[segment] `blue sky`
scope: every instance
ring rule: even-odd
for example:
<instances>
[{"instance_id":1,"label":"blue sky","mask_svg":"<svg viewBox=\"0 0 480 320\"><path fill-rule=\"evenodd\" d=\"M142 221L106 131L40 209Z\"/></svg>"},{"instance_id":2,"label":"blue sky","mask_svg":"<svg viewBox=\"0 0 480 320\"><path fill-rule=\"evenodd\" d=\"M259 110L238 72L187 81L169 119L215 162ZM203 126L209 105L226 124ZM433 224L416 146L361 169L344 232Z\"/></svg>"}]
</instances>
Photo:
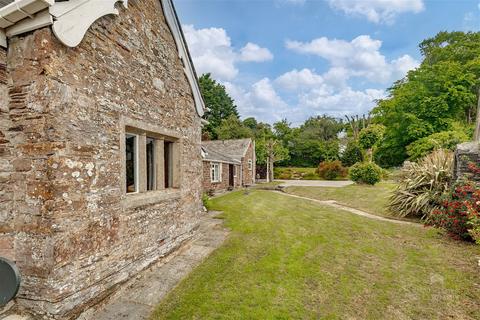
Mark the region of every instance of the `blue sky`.
<instances>
[{"instance_id":1,"label":"blue sky","mask_svg":"<svg viewBox=\"0 0 480 320\"><path fill-rule=\"evenodd\" d=\"M422 59L417 45L424 39L432 37L439 31L480 31L480 0L282 0L176 0L175 3L198 74L210 72L216 80L224 84L230 94L235 100L242 118L253 116L262 121L271 123L286 118L296 126L310 116L326 114L338 117L367 113L374 105L374 101L385 96L385 91L394 81L403 77L407 71L417 66Z\"/></svg>"}]
</instances>

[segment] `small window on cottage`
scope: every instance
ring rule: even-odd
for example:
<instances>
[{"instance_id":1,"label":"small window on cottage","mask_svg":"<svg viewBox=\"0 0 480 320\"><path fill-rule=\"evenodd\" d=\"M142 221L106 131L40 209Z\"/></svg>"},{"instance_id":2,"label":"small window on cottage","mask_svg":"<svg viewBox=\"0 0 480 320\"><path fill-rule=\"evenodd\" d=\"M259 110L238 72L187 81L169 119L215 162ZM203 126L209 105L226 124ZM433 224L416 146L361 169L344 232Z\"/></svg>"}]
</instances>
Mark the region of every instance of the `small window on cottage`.
<instances>
[{"instance_id":1,"label":"small window on cottage","mask_svg":"<svg viewBox=\"0 0 480 320\"><path fill-rule=\"evenodd\" d=\"M126 134L125 142L126 160L126 189L127 193L133 193L138 191L137 175L138 173L138 154L137 149L138 139L137 135L130 134Z\"/></svg>"},{"instance_id":2,"label":"small window on cottage","mask_svg":"<svg viewBox=\"0 0 480 320\"><path fill-rule=\"evenodd\" d=\"M250 158L248 161L248 169L251 170L253 169L253 162Z\"/></svg>"},{"instance_id":3,"label":"small window on cottage","mask_svg":"<svg viewBox=\"0 0 480 320\"><path fill-rule=\"evenodd\" d=\"M156 140L152 138L147 138L146 141L146 161L147 187L147 191L151 191L156 189L156 159L155 154Z\"/></svg>"},{"instance_id":4,"label":"small window on cottage","mask_svg":"<svg viewBox=\"0 0 480 320\"><path fill-rule=\"evenodd\" d=\"M211 182L216 183L221 181L221 177L220 170L221 172L221 167L220 163L211 163Z\"/></svg>"}]
</instances>

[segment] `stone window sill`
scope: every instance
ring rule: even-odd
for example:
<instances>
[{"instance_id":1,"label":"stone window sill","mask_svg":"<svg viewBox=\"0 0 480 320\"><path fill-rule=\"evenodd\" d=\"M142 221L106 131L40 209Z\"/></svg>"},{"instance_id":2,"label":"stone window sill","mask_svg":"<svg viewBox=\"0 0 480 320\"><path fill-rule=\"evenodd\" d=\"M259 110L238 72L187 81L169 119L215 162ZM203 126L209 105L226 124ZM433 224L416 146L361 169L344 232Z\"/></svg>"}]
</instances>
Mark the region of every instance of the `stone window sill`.
<instances>
[{"instance_id":1,"label":"stone window sill","mask_svg":"<svg viewBox=\"0 0 480 320\"><path fill-rule=\"evenodd\" d=\"M122 203L123 207L129 209L147 205L152 205L164 201L178 199L181 197L181 193L180 189L176 188L169 189L145 192L141 193L135 193L127 194L125 198L123 199Z\"/></svg>"}]
</instances>

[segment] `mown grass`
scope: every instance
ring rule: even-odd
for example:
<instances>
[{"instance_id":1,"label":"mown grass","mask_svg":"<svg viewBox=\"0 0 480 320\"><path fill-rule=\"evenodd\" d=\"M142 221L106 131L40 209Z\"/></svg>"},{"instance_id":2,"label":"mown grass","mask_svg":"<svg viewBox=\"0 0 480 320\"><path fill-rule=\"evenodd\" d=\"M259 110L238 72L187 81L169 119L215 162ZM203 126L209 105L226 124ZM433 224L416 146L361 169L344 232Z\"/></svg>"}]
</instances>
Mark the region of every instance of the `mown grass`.
<instances>
[{"instance_id":1,"label":"mown grass","mask_svg":"<svg viewBox=\"0 0 480 320\"><path fill-rule=\"evenodd\" d=\"M448 319L480 319L480 276L478 264L480 249L476 246L450 240L429 229L416 226L407 226L372 220L310 202L267 191L253 190L249 194L239 191L212 200L211 208L223 211L222 217L232 232L224 245L210 256L170 293L154 312L151 319Z\"/></svg>"},{"instance_id":2,"label":"mown grass","mask_svg":"<svg viewBox=\"0 0 480 320\"><path fill-rule=\"evenodd\" d=\"M334 200L347 206L365 211L372 214L391 217L391 213L388 209L388 199L392 192L395 188L396 184L392 182L382 182L374 186L362 185L356 184L340 188L322 187L290 187L286 188L286 192L297 195L320 200Z\"/></svg>"}]
</instances>

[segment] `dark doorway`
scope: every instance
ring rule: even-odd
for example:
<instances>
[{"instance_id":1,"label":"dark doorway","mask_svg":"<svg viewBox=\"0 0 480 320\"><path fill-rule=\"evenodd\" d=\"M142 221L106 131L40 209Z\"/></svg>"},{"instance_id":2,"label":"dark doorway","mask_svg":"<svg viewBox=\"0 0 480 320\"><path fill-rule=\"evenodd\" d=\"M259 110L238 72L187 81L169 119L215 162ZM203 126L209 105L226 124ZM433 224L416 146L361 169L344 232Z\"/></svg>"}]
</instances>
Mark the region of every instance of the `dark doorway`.
<instances>
[{"instance_id":1,"label":"dark doorway","mask_svg":"<svg viewBox=\"0 0 480 320\"><path fill-rule=\"evenodd\" d=\"M229 164L229 185L230 187L234 187L234 186L235 166L231 164Z\"/></svg>"}]
</instances>

